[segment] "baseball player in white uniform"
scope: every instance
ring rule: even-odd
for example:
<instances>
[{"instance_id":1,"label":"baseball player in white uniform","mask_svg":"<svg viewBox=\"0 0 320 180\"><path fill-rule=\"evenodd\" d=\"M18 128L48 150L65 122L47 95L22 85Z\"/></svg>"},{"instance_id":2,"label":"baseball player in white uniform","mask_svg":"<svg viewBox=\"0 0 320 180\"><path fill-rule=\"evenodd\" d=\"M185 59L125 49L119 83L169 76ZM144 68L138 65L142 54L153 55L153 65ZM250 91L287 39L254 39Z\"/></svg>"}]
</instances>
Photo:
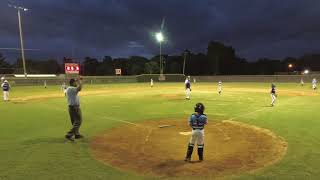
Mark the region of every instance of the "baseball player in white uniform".
<instances>
[{"instance_id":1,"label":"baseball player in white uniform","mask_svg":"<svg viewBox=\"0 0 320 180\"><path fill-rule=\"evenodd\" d=\"M154 83L152 78L151 77L150 83L150 87L153 87Z\"/></svg>"},{"instance_id":2,"label":"baseball player in white uniform","mask_svg":"<svg viewBox=\"0 0 320 180\"><path fill-rule=\"evenodd\" d=\"M272 84L271 87L271 93L270 91L271 95L271 100L272 98L271 106L274 106L275 103L277 98L276 89L276 88L275 84Z\"/></svg>"},{"instance_id":3,"label":"baseball player in white uniform","mask_svg":"<svg viewBox=\"0 0 320 180\"><path fill-rule=\"evenodd\" d=\"M185 161L190 162L191 160L191 156L193 152L193 148L196 142L197 143L198 149L198 151L199 161L203 161L204 138L204 126L208 123L207 121L207 117L204 113L205 108L203 104L201 103L197 103L194 108L195 113L191 115L190 119L189 120L189 124L192 129L192 133L188 146L187 152L186 154Z\"/></svg>"},{"instance_id":4,"label":"baseball player in white uniform","mask_svg":"<svg viewBox=\"0 0 320 180\"><path fill-rule=\"evenodd\" d=\"M316 78L313 78L312 82L312 86L313 90L316 90L317 88L317 82Z\"/></svg>"},{"instance_id":5,"label":"baseball player in white uniform","mask_svg":"<svg viewBox=\"0 0 320 180\"><path fill-rule=\"evenodd\" d=\"M5 81L1 84L1 86L3 90L3 97L5 102L9 101L9 92L11 88L10 85L7 80L3 80Z\"/></svg>"},{"instance_id":6,"label":"baseball player in white uniform","mask_svg":"<svg viewBox=\"0 0 320 180\"><path fill-rule=\"evenodd\" d=\"M187 77L185 81L186 95L186 99L189 100L190 100L191 89L191 85L189 77L188 79Z\"/></svg>"},{"instance_id":7,"label":"baseball player in white uniform","mask_svg":"<svg viewBox=\"0 0 320 180\"><path fill-rule=\"evenodd\" d=\"M218 83L218 92L220 96L222 92L222 82L220 80Z\"/></svg>"},{"instance_id":8,"label":"baseball player in white uniform","mask_svg":"<svg viewBox=\"0 0 320 180\"><path fill-rule=\"evenodd\" d=\"M300 82L301 86L304 86L304 82L302 78L301 78Z\"/></svg>"},{"instance_id":9,"label":"baseball player in white uniform","mask_svg":"<svg viewBox=\"0 0 320 180\"><path fill-rule=\"evenodd\" d=\"M66 97L66 94L67 86L65 82L63 82L63 84L61 86L61 91L62 89Z\"/></svg>"}]
</instances>

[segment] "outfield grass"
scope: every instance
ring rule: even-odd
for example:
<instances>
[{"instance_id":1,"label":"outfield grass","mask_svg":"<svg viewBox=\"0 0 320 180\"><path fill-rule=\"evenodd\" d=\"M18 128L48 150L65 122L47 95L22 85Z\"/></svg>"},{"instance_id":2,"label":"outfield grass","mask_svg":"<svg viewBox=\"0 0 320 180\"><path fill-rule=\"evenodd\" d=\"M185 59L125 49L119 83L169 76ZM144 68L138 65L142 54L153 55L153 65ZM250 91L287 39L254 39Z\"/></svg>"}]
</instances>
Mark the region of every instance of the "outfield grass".
<instances>
[{"instance_id":1,"label":"outfield grass","mask_svg":"<svg viewBox=\"0 0 320 180\"><path fill-rule=\"evenodd\" d=\"M206 113L210 120L223 120L230 119L269 129L285 139L288 143L288 151L284 158L277 164L252 173L239 174L226 178L245 179L317 179L320 175L320 137L319 133L320 121L320 94L311 90L310 83L302 87L297 84L284 83L276 85L279 90L277 103L275 107L269 107L271 99L269 94L270 84L260 83L223 83L223 96L218 96L216 84L198 83L192 86L192 99L188 101L184 100L184 83L169 83L157 84L151 89L147 83L133 84L85 85L81 96L81 103L84 121L81 130L86 138L75 143L65 143L63 136L70 127L69 117L67 111L66 101L59 86L49 86L46 90L42 87L13 87L11 94L12 101L8 103L0 102L0 138L0 180L7 179L69 179L85 180L92 179L157 179L159 178L139 175L132 172L125 172L98 162L90 155L89 142L92 137L110 128L123 125L118 120L133 122L161 119L186 118L192 113L194 104L202 101L206 107ZM123 134L123 136L130 136L130 134ZM180 154L183 160L184 154Z\"/></svg>"}]
</instances>

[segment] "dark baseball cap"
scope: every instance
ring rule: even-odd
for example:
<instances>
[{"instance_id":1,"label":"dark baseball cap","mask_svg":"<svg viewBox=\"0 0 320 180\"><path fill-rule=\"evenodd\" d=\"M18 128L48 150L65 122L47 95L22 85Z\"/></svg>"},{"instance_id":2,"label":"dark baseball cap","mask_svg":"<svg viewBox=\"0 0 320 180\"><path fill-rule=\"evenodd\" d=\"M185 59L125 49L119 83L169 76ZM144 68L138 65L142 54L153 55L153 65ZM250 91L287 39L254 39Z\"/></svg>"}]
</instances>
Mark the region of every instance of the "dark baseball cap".
<instances>
[{"instance_id":1,"label":"dark baseball cap","mask_svg":"<svg viewBox=\"0 0 320 180\"><path fill-rule=\"evenodd\" d=\"M76 80L72 78L71 80L70 78L69 84L72 85L75 81L76 83Z\"/></svg>"}]
</instances>

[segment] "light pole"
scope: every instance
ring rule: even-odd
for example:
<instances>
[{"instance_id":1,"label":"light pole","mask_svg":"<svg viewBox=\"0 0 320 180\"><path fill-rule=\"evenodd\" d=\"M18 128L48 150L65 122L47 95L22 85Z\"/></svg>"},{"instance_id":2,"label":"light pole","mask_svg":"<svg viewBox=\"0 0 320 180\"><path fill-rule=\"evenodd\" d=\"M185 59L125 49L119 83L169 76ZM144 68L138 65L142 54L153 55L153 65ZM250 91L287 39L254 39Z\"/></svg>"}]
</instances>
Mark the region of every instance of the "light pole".
<instances>
[{"instance_id":1,"label":"light pole","mask_svg":"<svg viewBox=\"0 0 320 180\"><path fill-rule=\"evenodd\" d=\"M160 64L160 75L159 80L164 80L163 72L163 68L162 55L162 45L161 47L163 40L164 42L164 37L162 33L163 32L159 32L157 33L156 34L156 38L159 43L160 47L160 58L159 56Z\"/></svg>"},{"instance_id":2,"label":"light pole","mask_svg":"<svg viewBox=\"0 0 320 180\"><path fill-rule=\"evenodd\" d=\"M20 10L23 10L24 12L28 11L28 9L23 7L13 5L9 4L7 5L12 8L17 9L18 13L19 29L20 37L21 53L23 64L24 76L27 77L26 67L25 58L24 51L23 36L22 30L21 19Z\"/></svg>"}]
</instances>

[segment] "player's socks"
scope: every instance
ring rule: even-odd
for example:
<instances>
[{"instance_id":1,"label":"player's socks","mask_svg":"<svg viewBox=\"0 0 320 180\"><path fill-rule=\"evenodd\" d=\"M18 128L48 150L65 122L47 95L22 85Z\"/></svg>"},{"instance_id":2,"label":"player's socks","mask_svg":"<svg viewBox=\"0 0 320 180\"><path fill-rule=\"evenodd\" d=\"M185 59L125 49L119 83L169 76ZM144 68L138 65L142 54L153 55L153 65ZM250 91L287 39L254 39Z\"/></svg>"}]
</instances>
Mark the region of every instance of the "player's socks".
<instances>
[{"instance_id":1,"label":"player's socks","mask_svg":"<svg viewBox=\"0 0 320 180\"><path fill-rule=\"evenodd\" d=\"M193 152L193 145L188 145L187 154L185 160L186 161L191 161L191 157Z\"/></svg>"},{"instance_id":2,"label":"player's socks","mask_svg":"<svg viewBox=\"0 0 320 180\"><path fill-rule=\"evenodd\" d=\"M201 147L198 147L198 151L199 161L203 161L203 146L199 146Z\"/></svg>"}]
</instances>

